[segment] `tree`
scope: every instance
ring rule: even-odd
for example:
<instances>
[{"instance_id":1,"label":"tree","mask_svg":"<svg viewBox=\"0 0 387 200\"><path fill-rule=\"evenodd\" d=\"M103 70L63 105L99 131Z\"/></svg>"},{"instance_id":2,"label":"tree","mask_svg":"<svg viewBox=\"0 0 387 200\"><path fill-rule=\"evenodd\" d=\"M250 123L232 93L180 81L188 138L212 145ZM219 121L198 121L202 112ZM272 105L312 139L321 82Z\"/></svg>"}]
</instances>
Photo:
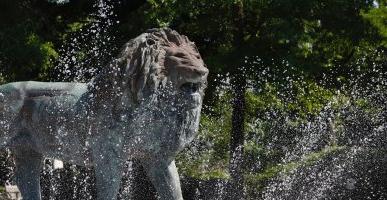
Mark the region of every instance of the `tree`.
<instances>
[{"instance_id":1,"label":"tree","mask_svg":"<svg viewBox=\"0 0 387 200\"><path fill-rule=\"evenodd\" d=\"M375 40L375 30L362 17L361 12L366 12L374 6L372 1L320 1L315 0L279 1L256 1L250 0L216 1L161 1L153 0L148 2L151 6L146 12L149 24L157 26L169 26L187 35L197 43L210 69L211 74L230 74L234 91L232 128L230 146L230 168L231 182L243 182L243 161L236 158L242 159L244 139L244 125L246 78L255 81L254 74L259 74L260 69L247 67L248 74L242 68L246 57L253 57L257 56L263 60L264 65L285 70L286 66L277 65L284 60L289 62L291 66L296 66L296 70L313 80L322 80L322 73L332 70L336 72L335 77L347 76L348 70L348 63L356 56L356 52L365 46L376 46L379 40ZM241 198L241 194L235 191L230 193ZM238 191L243 191L238 187L233 186ZM210 77L210 86L212 82L214 77ZM235 167L232 163L238 163ZM211 105L211 100L207 103Z\"/></svg>"}]
</instances>

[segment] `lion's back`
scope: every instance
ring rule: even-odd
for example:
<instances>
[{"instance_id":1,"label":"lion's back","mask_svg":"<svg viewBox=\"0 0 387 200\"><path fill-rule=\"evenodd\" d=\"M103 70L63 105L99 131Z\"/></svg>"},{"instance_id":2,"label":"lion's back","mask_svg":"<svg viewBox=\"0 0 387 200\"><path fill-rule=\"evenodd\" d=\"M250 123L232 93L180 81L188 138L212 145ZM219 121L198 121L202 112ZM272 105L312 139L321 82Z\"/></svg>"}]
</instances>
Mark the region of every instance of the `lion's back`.
<instances>
[{"instance_id":1,"label":"lion's back","mask_svg":"<svg viewBox=\"0 0 387 200\"><path fill-rule=\"evenodd\" d=\"M41 98L54 98L60 96L73 96L74 98L78 98L87 91L87 85L83 83L54 82L46 82L26 81L24 82L16 82L5 84L0 86L0 121L6 122L12 120L21 110L26 102L32 99Z\"/></svg>"}]
</instances>

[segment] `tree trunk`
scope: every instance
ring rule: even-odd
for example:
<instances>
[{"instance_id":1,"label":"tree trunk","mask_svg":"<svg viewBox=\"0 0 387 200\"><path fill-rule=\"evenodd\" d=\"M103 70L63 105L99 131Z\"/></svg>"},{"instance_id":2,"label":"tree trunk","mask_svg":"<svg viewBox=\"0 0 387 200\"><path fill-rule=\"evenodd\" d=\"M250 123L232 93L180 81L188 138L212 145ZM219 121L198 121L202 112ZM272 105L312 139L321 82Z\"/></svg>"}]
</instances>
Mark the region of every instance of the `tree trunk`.
<instances>
[{"instance_id":1,"label":"tree trunk","mask_svg":"<svg viewBox=\"0 0 387 200\"><path fill-rule=\"evenodd\" d=\"M234 98L233 101L232 122L232 126L230 142L230 161L229 170L231 178L229 186L228 198L233 199L245 199L243 171L244 162L243 158L244 150L244 141L245 101L246 81L243 69L241 65L244 55L236 56L235 65L231 67L234 69L232 75L234 75L232 83L233 85ZM243 46L244 28L244 16L243 3L244 2L240 1L235 4L232 11L235 19L234 46L237 50Z\"/></svg>"},{"instance_id":2,"label":"tree trunk","mask_svg":"<svg viewBox=\"0 0 387 200\"><path fill-rule=\"evenodd\" d=\"M232 118L232 126L230 146L230 165L229 169L231 178L230 183L229 197L232 199L244 199L244 185L243 170L244 162L243 158L244 150L244 129L245 107L245 94L246 86L245 80L241 77L237 77L237 79L243 79L241 80L236 80L234 84L234 94Z\"/></svg>"}]
</instances>

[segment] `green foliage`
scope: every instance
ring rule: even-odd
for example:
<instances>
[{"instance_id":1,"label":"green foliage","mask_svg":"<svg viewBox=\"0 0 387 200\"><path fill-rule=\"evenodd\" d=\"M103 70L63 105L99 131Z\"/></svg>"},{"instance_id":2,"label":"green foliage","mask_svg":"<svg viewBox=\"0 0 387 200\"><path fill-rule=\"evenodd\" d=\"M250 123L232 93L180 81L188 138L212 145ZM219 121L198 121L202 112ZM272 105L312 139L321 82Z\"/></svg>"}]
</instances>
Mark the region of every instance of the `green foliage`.
<instances>
[{"instance_id":1,"label":"green foliage","mask_svg":"<svg viewBox=\"0 0 387 200\"><path fill-rule=\"evenodd\" d=\"M53 62L57 56L53 43L42 38L39 32L41 31L42 25L39 17L33 14L34 10L28 2L23 3L18 1L9 1L7 0L0 3L1 10L0 19L0 71L6 80L7 81L40 79L44 77L52 66Z\"/></svg>"},{"instance_id":2,"label":"green foliage","mask_svg":"<svg viewBox=\"0 0 387 200\"><path fill-rule=\"evenodd\" d=\"M366 19L374 26L378 29L379 33L383 38L383 45L387 47L387 7L382 5L378 8L374 8L370 10L367 12L362 12L362 16Z\"/></svg>"},{"instance_id":3,"label":"green foliage","mask_svg":"<svg viewBox=\"0 0 387 200\"><path fill-rule=\"evenodd\" d=\"M58 56L58 54L54 48L53 44L50 42L44 42L39 39L36 35L30 35L27 39L27 45L29 45L41 54L41 56L37 58L41 59L38 62L38 64L40 67L41 72L39 74L39 78L43 78L47 76L47 74L52 67L53 67L53 60L55 60Z\"/></svg>"},{"instance_id":4,"label":"green foliage","mask_svg":"<svg viewBox=\"0 0 387 200\"><path fill-rule=\"evenodd\" d=\"M58 47L65 45L65 39L66 35L79 29L89 23L88 17L83 16L89 12L91 3L83 0L66 4L58 4L43 1L39 2L23 0L19 1L5 0L0 2L0 71L7 82L11 81L30 80L45 80L49 79L49 74L52 70L58 56Z\"/></svg>"},{"instance_id":5,"label":"green foliage","mask_svg":"<svg viewBox=\"0 0 387 200\"><path fill-rule=\"evenodd\" d=\"M291 86L286 87L284 92L282 84L274 83L266 83L260 92L256 93L252 91L246 93L247 109L247 116L253 117L260 113L264 113L273 110L278 110L283 112L294 113L299 117L304 118L310 115L314 115L319 113L326 104L328 102L332 99L333 93L328 89L327 89L313 81L293 81ZM287 92L290 95L286 95Z\"/></svg>"},{"instance_id":6,"label":"green foliage","mask_svg":"<svg viewBox=\"0 0 387 200\"><path fill-rule=\"evenodd\" d=\"M246 95L247 108L248 116L254 116L258 113L260 113L264 112L268 109L276 109L283 110L284 108L283 102L279 99L278 95L278 91L273 84L267 83L264 86L263 92L262 92L258 95L252 91L248 91Z\"/></svg>"},{"instance_id":7,"label":"green foliage","mask_svg":"<svg viewBox=\"0 0 387 200\"><path fill-rule=\"evenodd\" d=\"M87 18L85 19L79 19L79 21L75 21L71 23L67 24L67 26L65 30L62 34L62 40L66 41L65 40L66 38L71 37L71 34L74 33L81 33L82 29L83 28L87 28L87 26L91 24L93 20L94 19ZM62 18L59 16L58 20L60 20Z\"/></svg>"},{"instance_id":8,"label":"green foliage","mask_svg":"<svg viewBox=\"0 0 387 200\"><path fill-rule=\"evenodd\" d=\"M42 78L52 66L53 61L58 55L52 43L50 42L43 41L37 34L26 29L25 24L16 25L0 32L0 47L1 71L7 80L27 80L37 78Z\"/></svg>"}]
</instances>

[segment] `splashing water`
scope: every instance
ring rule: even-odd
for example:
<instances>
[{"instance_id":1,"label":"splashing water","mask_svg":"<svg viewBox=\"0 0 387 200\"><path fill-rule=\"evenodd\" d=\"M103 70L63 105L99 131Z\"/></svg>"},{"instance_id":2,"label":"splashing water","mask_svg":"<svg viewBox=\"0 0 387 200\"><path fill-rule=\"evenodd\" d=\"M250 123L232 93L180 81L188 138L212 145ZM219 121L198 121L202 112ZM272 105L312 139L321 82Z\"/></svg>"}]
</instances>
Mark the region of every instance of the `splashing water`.
<instances>
[{"instance_id":1,"label":"splashing water","mask_svg":"<svg viewBox=\"0 0 387 200\"><path fill-rule=\"evenodd\" d=\"M113 2L102 0L98 0L92 7L97 10L88 17L80 29L69 35L65 44L59 51L59 62L55 69L56 76L53 80L58 81L67 81L86 82L97 74L98 70L104 67L106 64L114 55L112 55L115 49L113 42L115 38L110 34L109 34L113 26L120 22L114 20L115 16L116 16L113 11L114 6Z\"/></svg>"},{"instance_id":2,"label":"splashing water","mask_svg":"<svg viewBox=\"0 0 387 200\"><path fill-rule=\"evenodd\" d=\"M250 77L251 72L245 72L248 80L247 101L258 102L258 108L251 107L246 118L246 134L244 162L245 183L241 183L246 189L246 199L284 200L293 199L386 199L386 184L387 160L385 147L387 143L387 105L387 74L383 68L385 61L377 62L361 59L356 62L346 81L341 82L332 78L330 72L322 76L322 80L316 83L309 81L286 62L267 66L258 58L247 60L248 65L255 67L260 73ZM198 196L191 199L224 199L226 184L216 189L212 183L206 184L208 177L220 177L223 181L228 179L228 158L221 160L220 155L228 155L222 145L228 142L229 124L231 120L231 93L230 76L218 76L215 81L218 85L216 103L207 108L201 128L201 133L198 138L185 152L180 161L194 169L181 168L185 173L200 179L205 188L210 188L217 191L208 197L201 194L207 190L199 186ZM384 51L376 52L377 56L385 59ZM314 106L308 107L308 102L312 102ZM260 101L266 102L259 108ZM315 99L316 91L320 96ZM296 107L301 103L305 107Z\"/></svg>"},{"instance_id":3,"label":"splashing water","mask_svg":"<svg viewBox=\"0 0 387 200\"><path fill-rule=\"evenodd\" d=\"M113 20L116 16L113 11L114 9L114 3L109 0L97 0L93 5L94 12L89 15L85 20L84 24L78 29L66 36L66 42L60 49L58 63L54 70L55 76L52 81L86 82L95 77L98 73L111 59L116 48L113 44L115 39L110 32L113 26L120 22ZM42 194L42 198L52 200L61 199L65 196L70 199L81 199L90 200L95 199L94 177L91 169L65 164L63 169L54 169L53 162L49 160L46 163L43 175L47 180L45 184L47 188L42 191L50 191ZM129 195L128 192L131 186L131 176L127 175L126 187L122 193L125 198ZM129 168L126 174L131 171L129 162L127 165Z\"/></svg>"},{"instance_id":4,"label":"splashing water","mask_svg":"<svg viewBox=\"0 0 387 200\"><path fill-rule=\"evenodd\" d=\"M268 138L257 137L255 142L276 153L279 159L279 164L270 170L279 172L267 183L259 183L266 185L258 193L262 192L262 198L270 200L275 199L385 199L387 189L383 181L387 171L386 164L385 148L387 141L386 122L387 108L385 103L387 87L386 83L387 75L383 70L383 65L374 64L360 74L354 72L346 83L332 93L332 97L328 99L317 114L300 121L300 116L295 117L291 114L276 109L267 111L265 115L257 120L255 126L266 134L274 137ZM290 77L287 81L282 94L285 98L283 102L292 103L291 97L295 95L291 84L301 81ZM366 66L360 60L357 66ZM268 126L271 128L262 130L262 126ZM331 79L326 76L323 82ZM308 90L307 85L303 89ZM257 189L253 187L252 191Z\"/></svg>"},{"instance_id":5,"label":"splashing water","mask_svg":"<svg viewBox=\"0 0 387 200\"><path fill-rule=\"evenodd\" d=\"M348 81L330 94L330 98L319 105L319 109L309 108L316 113L312 116L301 116L281 110L282 106L292 106L297 96L305 90L318 90L320 86L310 85L302 75L297 75L287 62L280 63L286 70L281 68L265 67L252 80L248 79L249 88L248 92L254 94L275 93L272 104L246 122L249 132L247 136L246 144L254 144L266 150L269 154L252 154L246 156L246 178L247 198L252 199L262 198L267 200L278 199L354 199L362 198L375 199L386 199L386 186L374 182L378 176L382 184L386 179L387 163L385 147L387 142L387 103L387 74L376 64L372 65L367 73L360 74L353 71ZM98 0L94 6L95 10L83 27L66 38L69 42L61 48L59 62L55 69L58 76L53 78L53 81L66 81L85 82L93 78L106 63L103 58L109 60L113 55L112 44L114 39L109 32L116 23L112 3L108 1ZM64 194L71 195L70 199L95 199L93 185L94 181L90 170L75 166L65 165L65 169L54 169L52 161L48 160L45 165L44 174L47 194L43 194L45 199L61 199ZM201 136L183 153L189 163L202 155L209 156L220 145L214 140L224 140L229 139L215 136L208 138ZM194 192L192 199L224 199L226 184L221 181L212 181L213 188L206 188L207 182L199 181L197 186L185 185ZM132 162L128 161L125 173L126 180L121 191L120 199L132 199L133 182ZM230 76L219 77L218 98L229 98ZM217 122L208 120L222 128L227 127L227 116L221 116ZM268 169L276 173L263 181L256 174L263 174ZM254 66L264 65L258 57L248 64ZM201 170L206 171L214 167L206 162L202 163ZM207 129L204 125L202 132L215 132L220 130ZM327 75L322 82L331 80ZM358 66L368 65L359 61ZM219 166L224 167L224 163L218 162ZM212 107L207 109L215 113ZM225 128L219 131L230 131Z\"/></svg>"},{"instance_id":6,"label":"splashing water","mask_svg":"<svg viewBox=\"0 0 387 200\"><path fill-rule=\"evenodd\" d=\"M53 81L87 82L95 77L102 68L106 66L111 59L116 48L113 43L115 39L110 32L113 26L120 22L114 20L116 16L113 11L114 9L114 2L107 0L97 0L93 6L96 11L89 16L86 23L82 27L67 38L66 46L63 46L59 51L60 53L59 62L55 69L56 76ZM48 199L61 199L65 195L72 195L71 199L80 199L91 200L96 198L95 184L93 173L91 169L75 166L77 165L65 165L65 169L58 170L54 173L52 167L47 170L49 174L51 193ZM132 173L131 161L126 162L127 169L124 173L123 187L120 193L122 199L130 199L130 193L133 177ZM73 186L66 190L66 184ZM70 178L72 180L65 181Z\"/></svg>"}]
</instances>

